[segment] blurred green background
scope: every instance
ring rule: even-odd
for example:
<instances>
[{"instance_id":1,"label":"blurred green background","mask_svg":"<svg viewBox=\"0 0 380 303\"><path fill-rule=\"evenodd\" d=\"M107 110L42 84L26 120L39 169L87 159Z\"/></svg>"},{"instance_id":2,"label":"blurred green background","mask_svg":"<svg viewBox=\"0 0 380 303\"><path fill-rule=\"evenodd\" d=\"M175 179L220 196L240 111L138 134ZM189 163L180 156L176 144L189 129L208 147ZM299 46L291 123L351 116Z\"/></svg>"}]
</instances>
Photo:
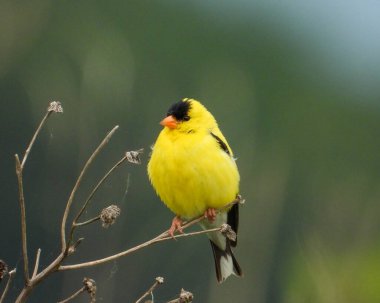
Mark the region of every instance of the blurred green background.
<instances>
[{"instance_id":1,"label":"blurred green background","mask_svg":"<svg viewBox=\"0 0 380 303\"><path fill-rule=\"evenodd\" d=\"M142 166L126 165L115 173L98 194L85 218L90 218L112 202L121 206L122 214L116 224L106 230L98 224L81 229L76 236L85 238L76 255L69 258L67 264L103 257L149 239L169 226L172 214L157 198L148 181L146 170L150 147L161 128L159 123L170 105L184 97L200 99L215 116L237 157L241 175L241 192L247 203L241 210L240 243L235 253L245 272L244 279L231 278L221 285L216 284L211 250L205 236L159 244L117 261L97 267L53 275L36 289L29 302L56 302L80 287L83 277L91 277L98 282L98 302L134 302L153 282L156 276L165 276L165 284L155 291L155 302L165 302L175 297L182 287L195 293L195 302L316 303L380 302L380 38L380 2L375 0L354 1L250 0L223 1L66 1L34 0L22 1L0 0L0 152L1 232L0 255L11 267L17 266L18 274L8 298L10 303L22 286L19 215L16 178L14 171L14 153L23 153L50 100L61 100L65 114L51 116L33 149L24 172L29 234L29 253L32 260L38 247L42 249L42 266L46 266L59 251L59 227L66 201L77 176L87 158L108 131L117 123L121 127L91 168L76 199L72 214L81 204L99 178L128 150L145 148ZM76 302L89 302L84 296ZM124 196L129 175L128 194Z\"/></svg>"}]
</instances>

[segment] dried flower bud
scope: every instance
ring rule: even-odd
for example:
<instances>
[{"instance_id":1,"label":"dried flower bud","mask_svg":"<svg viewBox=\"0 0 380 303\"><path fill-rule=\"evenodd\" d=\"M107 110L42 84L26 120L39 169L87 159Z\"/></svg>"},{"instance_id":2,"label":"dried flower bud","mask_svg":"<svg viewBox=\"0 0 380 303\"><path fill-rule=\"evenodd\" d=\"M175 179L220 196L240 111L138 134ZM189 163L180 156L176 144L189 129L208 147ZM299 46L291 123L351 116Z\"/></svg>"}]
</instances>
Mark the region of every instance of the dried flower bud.
<instances>
[{"instance_id":1,"label":"dried flower bud","mask_svg":"<svg viewBox=\"0 0 380 303\"><path fill-rule=\"evenodd\" d=\"M92 303L96 302L96 290L97 292L96 282L92 279L88 278L84 278L83 282L83 286L84 284L86 290L89 294L91 299L90 303Z\"/></svg>"},{"instance_id":2,"label":"dried flower bud","mask_svg":"<svg viewBox=\"0 0 380 303\"><path fill-rule=\"evenodd\" d=\"M181 292L179 298L179 303L191 303L193 301L193 297L194 297L192 293L183 289L181 289Z\"/></svg>"},{"instance_id":3,"label":"dried flower bud","mask_svg":"<svg viewBox=\"0 0 380 303\"><path fill-rule=\"evenodd\" d=\"M159 284L163 284L164 282L164 278L162 277L156 277L156 279L155 279L158 283Z\"/></svg>"},{"instance_id":4,"label":"dried flower bud","mask_svg":"<svg viewBox=\"0 0 380 303\"><path fill-rule=\"evenodd\" d=\"M115 223L116 218L120 215L121 210L120 209L117 205L112 205L106 208L101 211L100 218L102 222L102 227L107 228L111 225Z\"/></svg>"},{"instance_id":5,"label":"dried flower bud","mask_svg":"<svg viewBox=\"0 0 380 303\"><path fill-rule=\"evenodd\" d=\"M63 108L61 104L61 102L57 101L52 101L52 103L51 101L47 110L48 112L63 113Z\"/></svg>"},{"instance_id":6,"label":"dried flower bud","mask_svg":"<svg viewBox=\"0 0 380 303\"><path fill-rule=\"evenodd\" d=\"M4 277L4 276L8 274L8 265L2 260L0 260L0 282Z\"/></svg>"},{"instance_id":7,"label":"dried flower bud","mask_svg":"<svg viewBox=\"0 0 380 303\"><path fill-rule=\"evenodd\" d=\"M237 236L235 232L232 229L230 225L226 224L222 224L221 228L220 230L223 235L227 238L232 241L236 241Z\"/></svg>"},{"instance_id":8,"label":"dried flower bud","mask_svg":"<svg viewBox=\"0 0 380 303\"><path fill-rule=\"evenodd\" d=\"M73 254L76 250L76 249L79 245L84 239L85 238L80 238L75 242L77 243L75 243L69 247L68 251L68 255L69 255Z\"/></svg>"},{"instance_id":9,"label":"dried flower bud","mask_svg":"<svg viewBox=\"0 0 380 303\"><path fill-rule=\"evenodd\" d=\"M134 164L141 164L141 160L139 155L143 152L143 149L139 149L141 150L133 151L128 151L126 152L126 156L128 161Z\"/></svg>"}]
</instances>

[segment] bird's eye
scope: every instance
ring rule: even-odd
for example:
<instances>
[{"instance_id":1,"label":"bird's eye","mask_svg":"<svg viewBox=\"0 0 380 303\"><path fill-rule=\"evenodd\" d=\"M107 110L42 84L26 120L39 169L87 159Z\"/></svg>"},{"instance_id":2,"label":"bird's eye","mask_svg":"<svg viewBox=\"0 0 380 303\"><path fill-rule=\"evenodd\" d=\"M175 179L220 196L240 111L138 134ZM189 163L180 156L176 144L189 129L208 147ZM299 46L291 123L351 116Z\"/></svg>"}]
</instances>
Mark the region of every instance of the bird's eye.
<instances>
[{"instance_id":1,"label":"bird's eye","mask_svg":"<svg viewBox=\"0 0 380 303\"><path fill-rule=\"evenodd\" d=\"M184 116L183 120L185 121L189 121L190 120L190 116L186 115L187 116Z\"/></svg>"}]
</instances>

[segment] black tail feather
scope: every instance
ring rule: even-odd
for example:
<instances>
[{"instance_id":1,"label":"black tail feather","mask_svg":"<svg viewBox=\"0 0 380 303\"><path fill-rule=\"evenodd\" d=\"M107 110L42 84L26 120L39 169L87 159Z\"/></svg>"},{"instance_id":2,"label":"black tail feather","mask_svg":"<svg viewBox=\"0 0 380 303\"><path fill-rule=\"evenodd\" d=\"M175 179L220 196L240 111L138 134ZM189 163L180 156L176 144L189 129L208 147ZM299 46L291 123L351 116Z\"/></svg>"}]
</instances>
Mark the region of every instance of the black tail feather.
<instances>
[{"instance_id":1,"label":"black tail feather","mask_svg":"<svg viewBox=\"0 0 380 303\"><path fill-rule=\"evenodd\" d=\"M221 249L215 244L210 240L211 245L213 253L215 266L216 274L217 279L219 283L222 283L229 275L229 274L233 273L238 276L242 276L243 274L242 270L235 257L231 249L230 242L227 238L226 240L226 248L224 251ZM223 272L221 266L222 262L222 258L227 259L227 261L229 256L231 257L233 264L233 272L231 272L227 275L223 276Z\"/></svg>"},{"instance_id":2,"label":"black tail feather","mask_svg":"<svg viewBox=\"0 0 380 303\"><path fill-rule=\"evenodd\" d=\"M227 224L231 226L232 230L236 233L236 236L238 232L239 218L239 204L237 203L235 204L234 204L228 212L227 219ZM232 247L236 247L237 243L237 236L235 241L230 241Z\"/></svg>"}]
</instances>

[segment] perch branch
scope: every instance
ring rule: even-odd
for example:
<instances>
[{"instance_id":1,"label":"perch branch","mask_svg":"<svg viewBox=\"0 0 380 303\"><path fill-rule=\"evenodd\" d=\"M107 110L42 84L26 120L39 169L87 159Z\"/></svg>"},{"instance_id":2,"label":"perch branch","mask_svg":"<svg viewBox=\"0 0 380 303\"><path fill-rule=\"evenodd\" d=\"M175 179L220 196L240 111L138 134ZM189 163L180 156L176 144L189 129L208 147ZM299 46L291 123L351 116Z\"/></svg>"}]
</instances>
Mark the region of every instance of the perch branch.
<instances>
[{"instance_id":1,"label":"perch branch","mask_svg":"<svg viewBox=\"0 0 380 303\"><path fill-rule=\"evenodd\" d=\"M162 233L154 238L136 246L116 254L100 259L92 261L69 265L61 265L58 267L58 271L71 270L82 268L89 267L105 263L123 257L141 249L156 243L164 241L181 237L196 235L205 233L210 232L220 231L221 227L192 233L174 235L173 237L169 236L168 230ZM204 216L202 215L188 222L182 226L182 229L185 229L203 220ZM241 196L237 197L237 198L222 209L218 211L220 211L231 206L232 205L237 203L241 203Z\"/></svg>"},{"instance_id":2,"label":"perch branch","mask_svg":"<svg viewBox=\"0 0 380 303\"><path fill-rule=\"evenodd\" d=\"M21 233L22 247L22 251L24 267L24 275L25 283L28 284L29 282L29 270L27 247L26 214L24 194L23 188L23 184L22 169L20 161L18 156L16 153L15 157L16 163L16 173L18 181L19 198L19 202L21 219Z\"/></svg>"},{"instance_id":3,"label":"perch branch","mask_svg":"<svg viewBox=\"0 0 380 303\"><path fill-rule=\"evenodd\" d=\"M62 220L61 229L61 240L62 252L67 253L67 252L69 245L66 245L66 230L65 232L67 218L75 195L78 188L88 168L92 162L106 144L107 144L114 133L119 127L117 124L110 132L109 132L87 161L82 170L73 188L67 203Z\"/></svg>"}]
</instances>

